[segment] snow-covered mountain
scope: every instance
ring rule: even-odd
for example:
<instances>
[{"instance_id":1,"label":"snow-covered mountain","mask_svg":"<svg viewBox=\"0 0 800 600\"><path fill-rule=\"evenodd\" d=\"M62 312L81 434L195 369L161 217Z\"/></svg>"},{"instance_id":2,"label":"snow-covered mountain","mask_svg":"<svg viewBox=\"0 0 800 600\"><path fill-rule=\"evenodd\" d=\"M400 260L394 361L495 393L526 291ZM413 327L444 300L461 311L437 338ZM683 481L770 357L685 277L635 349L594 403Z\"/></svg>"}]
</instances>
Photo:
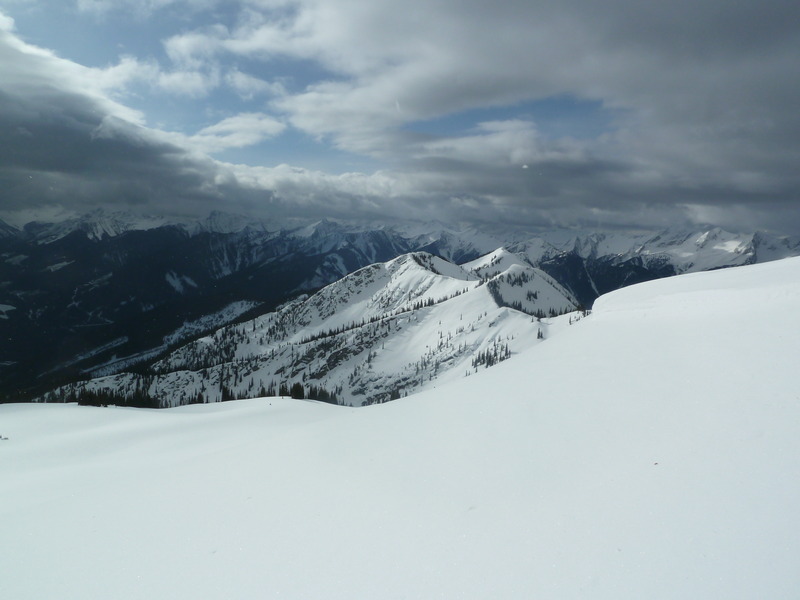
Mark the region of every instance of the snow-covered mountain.
<instances>
[{"instance_id":1,"label":"snow-covered mountain","mask_svg":"<svg viewBox=\"0 0 800 600\"><path fill-rule=\"evenodd\" d=\"M800 258L676 277L624 288L599 299L591 315L490 370L387 404L354 410L315 402L270 398L152 411L60 405L0 405L0 532L0 595L20 600L48 598L78 599L317 598L355 600L381 598L555 598L617 600L708 598L794 600L800 587L800 478L800 406L797 389L797 357L800 351Z\"/></svg>"},{"instance_id":2,"label":"snow-covered mountain","mask_svg":"<svg viewBox=\"0 0 800 600\"><path fill-rule=\"evenodd\" d=\"M8 238L15 237L20 235L20 231L16 228L0 220L0 239L4 238Z\"/></svg>"},{"instance_id":3,"label":"snow-covered mountain","mask_svg":"<svg viewBox=\"0 0 800 600\"><path fill-rule=\"evenodd\" d=\"M511 253L501 246L495 250L484 255L479 258L464 264L463 267L482 278L487 278L492 277L504 271L513 266L524 266L529 263L521 256Z\"/></svg>"},{"instance_id":4,"label":"snow-covered mountain","mask_svg":"<svg viewBox=\"0 0 800 600\"><path fill-rule=\"evenodd\" d=\"M96 214L82 221L63 222L52 227L32 226L0 240L0 304L13 307L13 315L0 324L0 354L0 394L77 376L82 372L113 361L120 366L148 360L187 338L177 339L187 332L204 333L193 327L187 330L184 324L206 322L209 315L228 315L234 320L242 316L230 307L249 305L249 310L265 312L305 291L312 291L366 265L394 258L410 249L381 230L362 230L324 224L311 230L273 231L264 225L217 214L198 224L175 223L142 229L118 215L98 224ZM126 224L115 229L110 223L115 220Z\"/></svg>"},{"instance_id":5,"label":"snow-covered mountain","mask_svg":"<svg viewBox=\"0 0 800 600\"><path fill-rule=\"evenodd\" d=\"M593 233L575 236L565 236L563 232L546 233L537 238L509 246L511 250L552 275L584 304L590 306L597 296L631 284L674 275L751 264L800 255L800 238L774 236L761 232L746 234L735 234L716 228L697 231L675 230L653 233Z\"/></svg>"},{"instance_id":6,"label":"snow-covered mountain","mask_svg":"<svg viewBox=\"0 0 800 600\"><path fill-rule=\"evenodd\" d=\"M129 231L145 231L178 223L173 219L161 216L140 215L129 212L109 212L98 209L85 214L71 217L57 222L35 221L25 224L23 230L26 239L38 244L50 244L70 235L78 233L93 241L99 241L105 238L115 237Z\"/></svg>"},{"instance_id":7,"label":"snow-covered mountain","mask_svg":"<svg viewBox=\"0 0 800 600\"><path fill-rule=\"evenodd\" d=\"M505 248L501 266L515 264L540 268L564 288L584 307L590 307L598 295L635 283L686 272L760 262L800 253L800 240L763 234L732 234L716 229L654 233L621 233L529 232L442 224L352 223L331 220L268 222L217 212L200 221L98 211L56 223L30 223L18 229L8 226L0 230L0 304L9 307L0 321L0 394L25 389L40 394L49 386L105 369L145 366L174 347L206 333L199 324L215 327L267 312L302 293L311 293L367 265L388 261L410 252L426 251L459 264L480 258L491 263L498 248ZM497 266L483 265L483 272L497 274Z\"/></svg>"},{"instance_id":8,"label":"snow-covered mountain","mask_svg":"<svg viewBox=\"0 0 800 600\"><path fill-rule=\"evenodd\" d=\"M510 261L503 271L487 273L480 260L461 267L428 253L413 253L359 270L311 295L288 303L275 312L222 329L182 347L154 364L145 374L123 373L79 383L57 390L48 399L82 399L90 395L92 401L141 403L162 406L252 397L300 384L305 394L357 405L381 402L450 380L473 374L539 342L570 319L551 319L576 309L576 302L555 281L538 269ZM511 256L498 251L495 256Z\"/></svg>"},{"instance_id":9,"label":"snow-covered mountain","mask_svg":"<svg viewBox=\"0 0 800 600\"><path fill-rule=\"evenodd\" d=\"M474 227L455 227L446 225L440 222L434 222L421 225L407 226L396 226L392 229L398 235L408 240L413 248L431 253L456 263L462 263L491 252L512 240L516 240L521 233L514 231L504 231L499 235L489 234Z\"/></svg>"}]
</instances>

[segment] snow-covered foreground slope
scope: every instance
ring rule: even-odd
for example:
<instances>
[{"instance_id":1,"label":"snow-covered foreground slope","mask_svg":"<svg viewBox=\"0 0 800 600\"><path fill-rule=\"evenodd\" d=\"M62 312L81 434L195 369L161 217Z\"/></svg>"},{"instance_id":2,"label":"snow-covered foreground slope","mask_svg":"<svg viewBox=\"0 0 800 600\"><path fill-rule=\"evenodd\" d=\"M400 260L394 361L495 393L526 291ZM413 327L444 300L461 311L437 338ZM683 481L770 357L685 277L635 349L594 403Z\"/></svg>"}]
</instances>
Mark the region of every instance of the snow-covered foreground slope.
<instances>
[{"instance_id":1,"label":"snow-covered foreground slope","mask_svg":"<svg viewBox=\"0 0 800 600\"><path fill-rule=\"evenodd\" d=\"M800 583L800 392L797 385L797 357L800 353L800 259L666 279L624 289L599 299L594 314L552 338L488 371L393 403L357 409L300 401L264 399L154 411L57 405L0 405L0 483L0 596L14 599L383 598L538 598L569 599L796 598Z\"/></svg>"}]
</instances>

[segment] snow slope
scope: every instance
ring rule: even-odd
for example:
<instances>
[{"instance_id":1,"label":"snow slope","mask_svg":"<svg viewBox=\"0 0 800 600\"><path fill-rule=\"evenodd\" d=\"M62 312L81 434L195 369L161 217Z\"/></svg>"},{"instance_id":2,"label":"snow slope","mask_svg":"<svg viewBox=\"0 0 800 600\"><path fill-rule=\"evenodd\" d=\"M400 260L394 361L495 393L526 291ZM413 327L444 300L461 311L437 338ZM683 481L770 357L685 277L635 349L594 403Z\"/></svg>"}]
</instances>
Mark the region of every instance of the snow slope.
<instances>
[{"instance_id":1,"label":"snow slope","mask_svg":"<svg viewBox=\"0 0 800 600\"><path fill-rule=\"evenodd\" d=\"M67 385L46 396L47 400L75 399L85 391L114 395L113 404L145 395L154 406L170 406L267 395L271 387L301 383L307 391L312 386L333 394L340 403L358 405L382 402L470 374L526 349L564 325L557 316L576 310L576 301L546 274L532 267L511 263L505 271L488 277L429 254L417 252L361 269L311 295L291 301L275 312L220 329L183 346L155 363L148 373L120 373Z\"/></svg>"},{"instance_id":2,"label":"snow slope","mask_svg":"<svg viewBox=\"0 0 800 600\"><path fill-rule=\"evenodd\" d=\"M600 298L593 314L547 341L481 374L392 403L357 409L281 399L263 399L153 411L61 405L0 405L0 480L0 596L14 599L381 598L515 598L574 599L796 598L800 583L800 404L795 361L800 352L800 258L666 279L627 288Z\"/></svg>"},{"instance_id":3,"label":"snow slope","mask_svg":"<svg viewBox=\"0 0 800 600\"><path fill-rule=\"evenodd\" d=\"M530 266L518 256L509 252L505 248L501 247L494 251L462 265L463 268L474 273L482 278L488 278L503 272L514 265L523 266Z\"/></svg>"}]
</instances>

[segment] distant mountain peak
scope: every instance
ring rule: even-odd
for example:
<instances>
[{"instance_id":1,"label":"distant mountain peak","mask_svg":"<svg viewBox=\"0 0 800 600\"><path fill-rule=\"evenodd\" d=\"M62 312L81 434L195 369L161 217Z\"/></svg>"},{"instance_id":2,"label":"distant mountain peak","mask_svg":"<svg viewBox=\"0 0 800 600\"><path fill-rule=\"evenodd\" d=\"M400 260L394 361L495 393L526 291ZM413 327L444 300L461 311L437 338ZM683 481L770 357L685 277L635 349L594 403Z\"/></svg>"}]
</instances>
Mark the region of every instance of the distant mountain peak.
<instances>
[{"instance_id":1,"label":"distant mountain peak","mask_svg":"<svg viewBox=\"0 0 800 600\"><path fill-rule=\"evenodd\" d=\"M75 232L82 232L88 239L95 241L115 237L128 231L153 229L175 223L167 217L142 215L124 211L111 212L99 208L78 216L55 222L44 222L34 221L27 224L23 227L24 233L36 242L45 244L54 242Z\"/></svg>"},{"instance_id":2,"label":"distant mountain peak","mask_svg":"<svg viewBox=\"0 0 800 600\"><path fill-rule=\"evenodd\" d=\"M20 235L20 230L13 226L7 223L0 219L0 239L7 238L15 237Z\"/></svg>"}]
</instances>

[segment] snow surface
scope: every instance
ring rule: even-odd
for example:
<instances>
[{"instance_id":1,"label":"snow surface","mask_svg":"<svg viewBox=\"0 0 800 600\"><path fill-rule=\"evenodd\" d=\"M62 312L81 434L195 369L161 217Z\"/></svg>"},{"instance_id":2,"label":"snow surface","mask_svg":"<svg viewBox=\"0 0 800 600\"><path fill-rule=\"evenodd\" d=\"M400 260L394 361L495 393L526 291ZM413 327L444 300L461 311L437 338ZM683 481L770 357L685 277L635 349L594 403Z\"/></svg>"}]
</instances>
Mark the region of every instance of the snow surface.
<instances>
[{"instance_id":1,"label":"snow surface","mask_svg":"<svg viewBox=\"0 0 800 600\"><path fill-rule=\"evenodd\" d=\"M94 367L87 373L94 377L102 377L136 364L149 358L154 358L168 350L170 346L177 344L203 332L219 328L235 320L248 311L258 306L261 303L254 301L237 301L227 305L223 309L186 322L169 334L163 337L162 344L139 353L119 357L115 355L107 361ZM127 337L94 349L91 353L80 355L71 362L76 363L90 356L107 350L117 345L127 342Z\"/></svg>"},{"instance_id":2,"label":"snow surface","mask_svg":"<svg viewBox=\"0 0 800 600\"><path fill-rule=\"evenodd\" d=\"M186 290L184 283L196 288L198 286L191 279L185 276L180 276L172 272L168 272L165 276L166 281L174 290L180 294L184 294Z\"/></svg>"},{"instance_id":3,"label":"snow surface","mask_svg":"<svg viewBox=\"0 0 800 600\"><path fill-rule=\"evenodd\" d=\"M56 264L46 267L45 270L52 272L58 271L69 265L74 264L75 261L63 261Z\"/></svg>"},{"instance_id":4,"label":"snow surface","mask_svg":"<svg viewBox=\"0 0 800 600\"><path fill-rule=\"evenodd\" d=\"M153 411L68 405L0 405L0 410L0 474L0 597L17 599L380 598L520 598L573 599L796 598L800 585L800 394L796 376L800 342L800 258L661 280L627 288L600 298L593 313L550 340L477 375L399 401L358 409L271 398Z\"/></svg>"},{"instance_id":5,"label":"snow surface","mask_svg":"<svg viewBox=\"0 0 800 600\"><path fill-rule=\"evenodd\" d=\"M501 247L494 251L479 258L461 265L465 269L474 273L483 278L488 278L503 272L512 266L516 265L521 266L530 266L518 256L509 252L505 248Z\"/></svg>"},{"instance_id":6,"label":"snow surface","mask_svg":"<svg viewBox=\"0 0 800 600\"><path fill-rule=\"evenodd\" d=\"M229 304L220 310L203 316L197 319L190 321L185 321L181 326L171 333L163 338L164 344L163 349L169 346L191 338L191 337L206 331L221 327L235 320L242 315L260 305L258 301L237 301Z\"/></svg>"}]
</instances>

